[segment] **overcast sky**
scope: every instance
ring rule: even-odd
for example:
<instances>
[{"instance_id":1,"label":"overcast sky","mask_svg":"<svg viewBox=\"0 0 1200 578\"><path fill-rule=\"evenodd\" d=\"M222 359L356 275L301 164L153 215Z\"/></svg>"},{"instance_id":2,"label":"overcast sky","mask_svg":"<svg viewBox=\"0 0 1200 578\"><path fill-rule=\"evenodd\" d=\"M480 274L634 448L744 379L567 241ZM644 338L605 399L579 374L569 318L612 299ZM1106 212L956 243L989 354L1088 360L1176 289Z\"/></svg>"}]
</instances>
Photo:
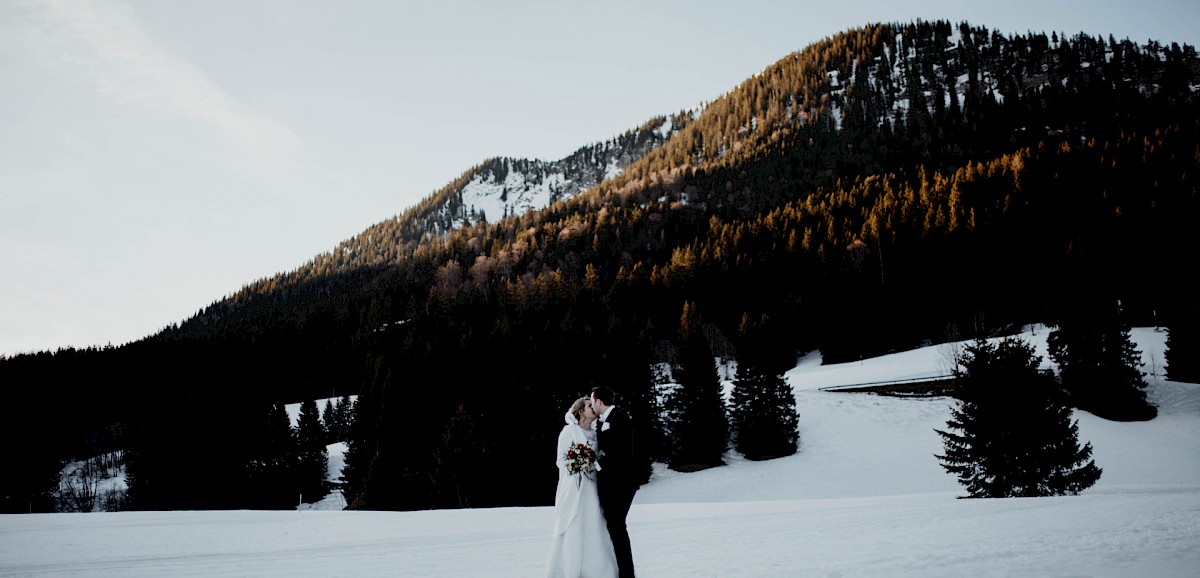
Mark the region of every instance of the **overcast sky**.
<instances>
[{"instance_id":1,"label":"overcast sky","mask_svg":"<svg viewBox=\"0 0 1200 578\"><path fill-rule=\"evenodd\" d=\"M400 213L483 160L495 155L556 160L584 145L608 139L653 118L713 100L779 59L827 36L869 23L948 19L1013 33L1052 31L1200 44L1200 2L1025 1L977 2L862 0L856 2L659 0L575 1L238 1L0 0L0 354L126 343L180 321L256 279L292 269L379 221Z\"/></svg>"}]
</instances>

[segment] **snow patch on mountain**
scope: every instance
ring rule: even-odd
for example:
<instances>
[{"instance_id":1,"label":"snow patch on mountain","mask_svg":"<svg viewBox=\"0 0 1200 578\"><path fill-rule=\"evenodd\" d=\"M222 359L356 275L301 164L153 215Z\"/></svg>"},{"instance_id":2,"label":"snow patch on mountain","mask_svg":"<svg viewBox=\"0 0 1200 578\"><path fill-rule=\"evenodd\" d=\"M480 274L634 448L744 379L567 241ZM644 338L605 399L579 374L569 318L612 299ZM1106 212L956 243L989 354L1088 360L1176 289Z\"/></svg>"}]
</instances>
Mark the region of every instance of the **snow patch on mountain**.
<instances>
[{"instance_id":1,"label":"snow patch on mountain","mask_svg":"<svg viewBox=\"0 0 1200 578\"><path fill-rule=\"evenodd\" d=\"M506 158L494 159L483 164L464 186L451 194L430 220L441 225L433 227L438 234L483 222L495 222L508 217L542 209L556 202L568 200L606 180L616 177L628 166L663 144L701 113L698 107L675 115L662 117L607 141L582 148L564 159L549 161Z\"/></svg>"}]
</instances>

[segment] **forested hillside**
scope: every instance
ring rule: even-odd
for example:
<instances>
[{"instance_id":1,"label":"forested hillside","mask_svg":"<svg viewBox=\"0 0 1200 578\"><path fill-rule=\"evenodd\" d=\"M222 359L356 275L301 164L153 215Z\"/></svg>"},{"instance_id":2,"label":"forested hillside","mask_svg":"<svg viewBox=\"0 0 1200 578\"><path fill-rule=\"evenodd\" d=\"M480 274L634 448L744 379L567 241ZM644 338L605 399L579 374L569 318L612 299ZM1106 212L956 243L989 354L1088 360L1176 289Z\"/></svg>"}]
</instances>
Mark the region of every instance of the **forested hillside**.
<instances>
[{"instance_id":1,"label":"forested hillside","mask_svg":"<svg viewBox=\"0 0 1200 578\"><path fill-rule=\"evenodd\" d=\"M697 111L654 120L609 145L552 165L496 160L481 164L408 213L385 221L296 271L265 279L146 340L116 348L23 355L0 362L4 390L36 418L25 460L54 459L120 443L146 472L130 482L155 507L246 507L245 496L236 482L240 458L213 450L246 431L266 405L346 392L360 394L345 478L356 507L389 509L545 503L555 481L546 456L566 404L595 384L611 384L650 432L662 432L652 364L726 356L773 371L791 366L797 352L819 347L827 362L855 359L922 343L992 333L1026 321L1054 322L1063 304L1119 305L1127 323L1165 324L1197 303L1183 283L1200 243L1188 230L1200 215L1199 60L1194 47L1053 33L1009 35L964 23L876 24L833 36L778 61ZM516 169L525 183L557 182L542 209L506 216L474 211L470 185L505 183ZM664 457L678 440L651 435L645 459ZM1148 266L1163 282L1150 287L1131 282L1131 272ZM216 417L208 401L241 398ZM44 481L35 478L7 492L33 493ZM602 179L613 159L627 159L619 175ZM212 475L208 484L183 474L196 467ZM693 355L699 330L708 355Z\"/></svg>"}]
</instances>

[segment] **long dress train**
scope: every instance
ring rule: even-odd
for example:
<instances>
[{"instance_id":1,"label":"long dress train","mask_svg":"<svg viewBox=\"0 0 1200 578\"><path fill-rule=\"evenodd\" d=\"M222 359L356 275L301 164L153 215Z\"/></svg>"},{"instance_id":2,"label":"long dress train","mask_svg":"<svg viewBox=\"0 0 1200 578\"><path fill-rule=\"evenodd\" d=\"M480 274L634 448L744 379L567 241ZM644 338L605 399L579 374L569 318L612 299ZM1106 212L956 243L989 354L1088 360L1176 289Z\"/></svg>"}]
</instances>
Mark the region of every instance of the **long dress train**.
<instances>
[{"instance_id":1,"label":"long dress train","mask_svg":"<svg viewBox=\"0 0 1200 578\"><path fill-rule=\"evenodd\" d=\"M573 475L568 472L565 452L576 443L585 443L598 450L594 431L582 429L569 411L565 417L567 424L559 435L557 460L559 479L555 500L555 524L553 541L546 565L546 578L609 578L618 576L615 553L599 503L594 476Z\"/></svg>"}]
</instances>

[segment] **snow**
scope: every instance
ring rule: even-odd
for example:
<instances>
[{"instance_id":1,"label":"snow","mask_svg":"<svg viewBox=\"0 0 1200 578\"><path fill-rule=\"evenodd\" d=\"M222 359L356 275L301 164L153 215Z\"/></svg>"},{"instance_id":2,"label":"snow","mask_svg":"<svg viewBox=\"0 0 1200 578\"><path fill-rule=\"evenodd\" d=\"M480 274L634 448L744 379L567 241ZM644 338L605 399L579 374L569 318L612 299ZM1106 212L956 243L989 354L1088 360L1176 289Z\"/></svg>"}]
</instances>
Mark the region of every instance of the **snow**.
<instances>
[{"instance_id":1,"label":"snow","mask_svg":"<svg viewBox=\"0 0 1200 578\"><path fill-rule=\"evenodd\" d=\"M1098 483L1078 496L981 500L956 499L965 493L933 458L942 448L933 428L945 426L953 401L947 398L897 398L825 389L879 381L945 375L956 346L940 345L845 364L821 365L818 355L805 356L785 377L796 390L802 444L796 456L756 463L730 452L725 467L684 474L657 465L652 480L639 491L628 519L639 575L750 577L797 576L1196 576L1200 556L1200 385L1167 381L1161 377L1165 332L1152 328L1135 328L1131 335L1144 356L1150 399L1159 406L1159 416L1150 422L1117 423L1076 411L1081 442L1091 442L1103 473ZM535 576L541 573L553 525L551 506L410 512L321 511L326 505L298 511L221 511L0 515L0 576ZM1044 358L1047 329L1033 326L1023 334ZM331 470L345 448L330 448Z\"/></svg>"},{"instance_id":2,"label":"snow","mask_svg":"<svg viewBox=\"0 0 1200 578\"><path fill-rule=\"evenodd\" d=\"M328 456L327 473L327 480L334 481L341 477L341 473L345 463L345 455L348 450L348 444L344 442L337 442L326 446ZM298 503L297 510L342 510L348 505L340 489L335 489L316 503Z\"/></svg>"},{"instance_id":3,"label":"snow","mask_svg":"<svg viewBox=\"0 0 1200 578\"><path fill-rule=\"evenodd\" d=\"M612 179L621 174L622 169L619 165L615 159L609 161L608 165L606 166L604 175L604 179Z\"/></svg>"},{"instance_id":4,"label":"snow","mask_svg":"<svg viewBox=\"0 0 1200 578\"><path fill-rule=\"evenodd\" d=\"M674 129L674 124L673 117L668 116L662 124L656 131L663 140L669 139Z\"/></svg>"},{"instance_id":5,"label":"snow","mask_svg":"<svg viewBox=\"0 0 1200 578\"><path fill-rule=\"evenodd\" d=\"M833 122L835 131L841 131L841 129L843 114L840 107L836 101L831 101L830 106L830 115Z\"/></svg>"}]
</instances>

